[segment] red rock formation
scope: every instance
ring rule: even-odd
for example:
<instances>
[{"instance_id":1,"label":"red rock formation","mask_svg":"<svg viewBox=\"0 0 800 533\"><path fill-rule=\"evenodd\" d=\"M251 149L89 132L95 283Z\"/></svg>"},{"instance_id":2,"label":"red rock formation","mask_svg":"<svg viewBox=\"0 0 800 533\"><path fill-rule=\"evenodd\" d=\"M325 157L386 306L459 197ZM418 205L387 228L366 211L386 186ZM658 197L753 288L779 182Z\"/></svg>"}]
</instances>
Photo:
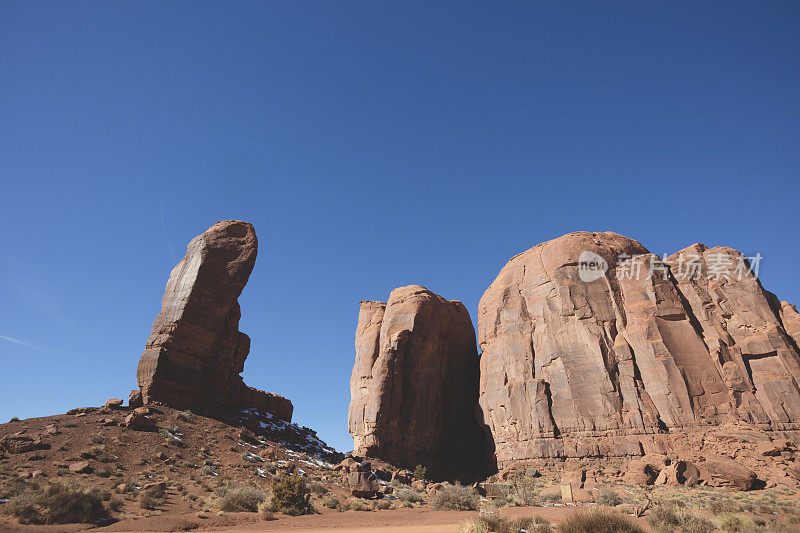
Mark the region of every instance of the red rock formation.
<instances>
[{"instance_id":1,"label":"red rock formation","mask_svg":"<svg viewBox=\"0 0 800 533\"><path fill-rule=\"evenodd\" d=\"M189 243L186 255L172 271L162 301L162 308L155 321L137 370L137 378L144 403L158 401L177 408L209 412L219 410L253 408L269 412L280 419L291 421L292 403L283 397L247 387L240 376L250 347L250 337L238 331L240 308L237 300L246 284L254 266L257 253L257 239L253 225L238 221L224 221L216 224Z\"/></svg>"},{"instance_id":2,"label":"red rock formation","mask_svg":"<svg viewBox=\"0 0 800 533\"><path fill-rule=\"evenodd\" d=\"M422 287L413 285L393 290L388 302L361 302L356 337L356 360L351 379L351 402L349 412L349 428L354 440L354 455L380 458L400 467L413 468L418 464L426 465L433 476L466 478L481 472L486 460L486 439L477 417L478 363L474 329L467 310L461 302L446 300Z\"/></svg>"},{"instance_id":3,"label":"red rock formation","mask_svg":"<svg viewBox=\"0 0 800 533\"><path fill-rule=\"evenodd\" d=\"M541 244L511 259L481 298L478 317L479 344L482 350L480 401L486 423L492 431L499 466L538 458L641 455L645 451L658 451L672 435L690 433L694 427L732 423L752 425L771 430L790 430L800 428L800 392L796 380L800 373L800 357L795 336L800 328L800 318L789 305L776 305L749 270L739 279L734 270L743 264L736 250L695 245L660 262L639 243L617 234L577 232ZM586 250L598 255L597 264L609 266L605 275L586 276L580 265ZM682 269L689 258L701 265L703 276L693 277ZM730 266L725 275L708 276L712 261Z\"/></svg>"}]
</instances>

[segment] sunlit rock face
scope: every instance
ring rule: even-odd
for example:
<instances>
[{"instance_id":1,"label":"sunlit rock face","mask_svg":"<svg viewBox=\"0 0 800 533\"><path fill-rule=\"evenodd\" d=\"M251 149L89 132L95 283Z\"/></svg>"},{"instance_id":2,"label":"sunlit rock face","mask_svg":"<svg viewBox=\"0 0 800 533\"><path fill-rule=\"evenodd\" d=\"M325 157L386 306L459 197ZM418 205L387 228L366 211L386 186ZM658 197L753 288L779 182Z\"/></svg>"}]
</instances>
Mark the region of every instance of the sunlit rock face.
<instances>
[{"instance_id":1,"label":"sunlit rock face","mask_svg":"<svg viewBox=\"0 0 800 533\"><path fill-rule=\"evenodd\" d=\"M248 280L256 260L258 243L253 225L239 221L224 221L216 224L190 242L185 256L171 272L162 301L162 308L156 319L137 368L137 379L144 403L159 402L181 409L190 409L206 413L225 410L254 408L268 412L285 421L292 420L292 403L283 397L246 386L240 376L250 349L250 338L238 330L241 313L238 299Z\"/></svg>"},{"instance_id":2,"label":"sunlit rock face","mask_svg":"<svg viewBox=\"0 0 800 533\"><path fill-rule=\"evenodd\" d=\"M795 309L764 290L739 252L729 248L710 248L698 243L664 259L649 253L641 243L614 233L576 232L538 245L510 260L480 300L477 320L480 350L480 405L486 425L491 429L499 467L515 462L552 457L623 456L663 450L673 435L684 434L699 426L742 423L774 430L791 430L800 427L800 355L797 347L800 319ZM599 276L589 275L581 262L589 251L608 269Z\"/></svg>"}]
</instances>

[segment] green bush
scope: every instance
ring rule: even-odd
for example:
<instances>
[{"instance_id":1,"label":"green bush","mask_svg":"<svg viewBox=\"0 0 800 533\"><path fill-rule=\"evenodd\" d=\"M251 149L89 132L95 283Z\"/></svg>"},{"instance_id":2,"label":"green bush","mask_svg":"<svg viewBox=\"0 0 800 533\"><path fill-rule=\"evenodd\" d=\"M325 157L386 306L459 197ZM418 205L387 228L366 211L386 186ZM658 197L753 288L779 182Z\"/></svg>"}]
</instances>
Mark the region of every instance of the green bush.
<instances>
[{"instance_id":1,"label":"green bush","mask_svg":"<svg viewBox=\"0 0 800 533\"><path fill-rule=\"evenodd\" d=\"M255 487L240 485L232 483L228 483L219 488L215 492L217 499L214 505L222 511L229 512L258 512L260 504L267 499L267 495L262 491Z\"/></svg>"},{"instance_id":2,"label":"green bush","mask_svg":"<svg viewBox=\"0 0 800 533\"><path fill-rule=\"evenodd\" d=\"M611 490L607 489L603 489L595 496L595 502L599 505L613 507L620 505L622 501L618 494Z\"/></svg>"},{"instance_id":3,"label":"green bush","mask_svg":"<svg viewBox=\"0 0 800 533\"><path fill-rule=\"evenodd\" d=\"M415 467L413 474L415 479L420 480L426 480L428 475L428 468L420 464Z\"/></svg>"},{"instance_id":4,"label":"green bush","mask_svg":"<svg viewBox=\"0 0 800 533\"><path fill-rule=\"evenodd\" d=\"M441 488L435 491L431 499L432 508L435 510L458 510L462 511L475 510L479 507L480 496L473 487L456 484L443 483Z\"/></svg>"},{"instance_id":5,"label":"green bush","mask_svg":"<svg viewBox=\"0 0 800 533\"><path fill-rule=\"evenodd\" d=\"M628 518L612 510L600 509L594 509L594 510L573 514L560 524L558 531L561 533L644 533L644 530L638 526Z\"/></svg>"},{"instance_id":6,"label":"green bush","mask_svg":"<svg viewBox=\"0 0 800 533\"><path fill-rule=\"evenodd\" d=\"M312 513L313 509L310 503L310 493L303 478L296 475L290 475L277 480L273 483L272 494L272 508L277 511L294 516Z\"/></svg>"},{"instance_id":7,"label":"green bush","mask_svg":"<svg viewBox=\"0 0 800 533\"><path fill-rule=\"evenodd\" d=\"M687 509L674 505L658 505L647 512L647 518L648 522L655 531L662 533L670 533L674 532L689 533L710 533L716 530L715 524L705 517L691 513Z\"/></svg>"},{"instance_id":8,"label":"green bush","mask_svg":"<svg viewBox=\"0 0 800 533\"><path fill-rule=\"evenodd\" d=\"M45 488L31 492L26 492L13 497L6 505L4 511L18 518L22 524L58 524L81 523L94 523L108 516L108 512L103 503L99 491L85 488L75 485L53 483Z\"/></svg>"}]
</instances>

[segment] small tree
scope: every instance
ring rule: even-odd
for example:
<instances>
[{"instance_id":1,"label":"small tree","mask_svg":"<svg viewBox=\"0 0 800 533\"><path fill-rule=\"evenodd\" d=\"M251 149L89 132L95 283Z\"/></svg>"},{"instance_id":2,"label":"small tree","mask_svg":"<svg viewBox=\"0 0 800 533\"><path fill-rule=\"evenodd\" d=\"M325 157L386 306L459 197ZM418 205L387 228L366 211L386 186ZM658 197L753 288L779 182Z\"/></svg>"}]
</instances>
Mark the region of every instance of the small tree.
<instances>
[{"instance_id":1,"label":"small tree","mask_svg":"<svg viewBox=\"0 0 800 533\"><path fill-rule=\"evenodd\" d=\"M303 478L296 475L290 475L275 481L272 488L272 508L277 511L293 516L311 513L313 509L310 503L310 492Z\"/></svg>"},{"instance_id":2,"label":"small tree","mask_svg":"<svg viewBox=\"0 0 800 533\"><path fill-rule=\"evenodd\" d=\"M428 475L428 470L424 465L418 464L414 470L414 478L418 480L426 480Z\"/></svg>"}]
</instances>

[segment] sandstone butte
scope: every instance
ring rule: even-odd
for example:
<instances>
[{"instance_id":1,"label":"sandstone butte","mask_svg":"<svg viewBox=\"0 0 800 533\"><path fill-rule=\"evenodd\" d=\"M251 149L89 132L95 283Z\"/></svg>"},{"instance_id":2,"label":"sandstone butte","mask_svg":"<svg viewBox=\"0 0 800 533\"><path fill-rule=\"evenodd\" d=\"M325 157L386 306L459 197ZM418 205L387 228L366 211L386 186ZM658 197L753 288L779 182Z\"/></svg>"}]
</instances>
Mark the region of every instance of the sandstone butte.
<instances>
[{"instance_id":1,"label":"sandstone butte","mask_svg":"<svg viewBox=\"0 0 800 533\"><path fill-rule=\"evenodd\" d=\"M349 429L354 439L354 455L380 458L398 466L412 468L418 464L425 464L434 476L469 479L483 472L487 454L487 439L477 417L478 383L478 359L474 328L465 305L458 301L449 301L417 285L393 289L387 302L361 301L356 337L356 360L351 379L352 396L349 412Z\"/></svg>"},{"instance_id":2,"label":"sandstone butte","mask_svg":"<svg viewBox=\"0 0 800 533\"><path fill-rule=\"evenodd\" d=\"M730 428L756 431L766 439L795 438L800 427L800 391L796 380L800 374L800 317L795 307L767 292L751 272L745 271L740 280L733 271L742 255L731 248L695 244L665 259L672 272L665 277L655 258L638 242L615 233L575 232L538 245L510 259L480 300L477 320L480 357L474 348L472 326L465 308L415 285L394 290L388 303L362 301L356 335L356 361L351 380L350 431L355 441L355 454L381 458L407 468L421 463L448 471L475 472L471 459L483 451L491 469L557 459L602 457L623 458L693 449L695 456L702 453L704 429ZM605 275L587 282L579 274L579 259L583 251L593 251L609 264ZM721 256L731 269L718 276L708 275L711 257L718 264ZM679 268L686 260L701 264L700 277ZM617 269L633 272L639 267L641 275L617 275ZM482 428L488 428L489 442L481 441ZM725 440L717 435L706 442Z\"/></svg>"},{"instance_id":3,"label":"sandstone butte","mask_svg":"<svg viewBox=\"0 0 800 533\"><path fill-rule=\"evenodd\" d=\"M221 221L190 241L185 256L171 272L162 301L162 308L156 319L137 368L137 379L143 403L160 402L175 408L213 414L252 408L269 413L283 421L291 421L293 406L288 399L246 386L240 376L250 349L250 338L238 330L241 313L238 301L256 262L258 244L255 230L251 224L239 221Z\"/></svg>"}]
</instances>

